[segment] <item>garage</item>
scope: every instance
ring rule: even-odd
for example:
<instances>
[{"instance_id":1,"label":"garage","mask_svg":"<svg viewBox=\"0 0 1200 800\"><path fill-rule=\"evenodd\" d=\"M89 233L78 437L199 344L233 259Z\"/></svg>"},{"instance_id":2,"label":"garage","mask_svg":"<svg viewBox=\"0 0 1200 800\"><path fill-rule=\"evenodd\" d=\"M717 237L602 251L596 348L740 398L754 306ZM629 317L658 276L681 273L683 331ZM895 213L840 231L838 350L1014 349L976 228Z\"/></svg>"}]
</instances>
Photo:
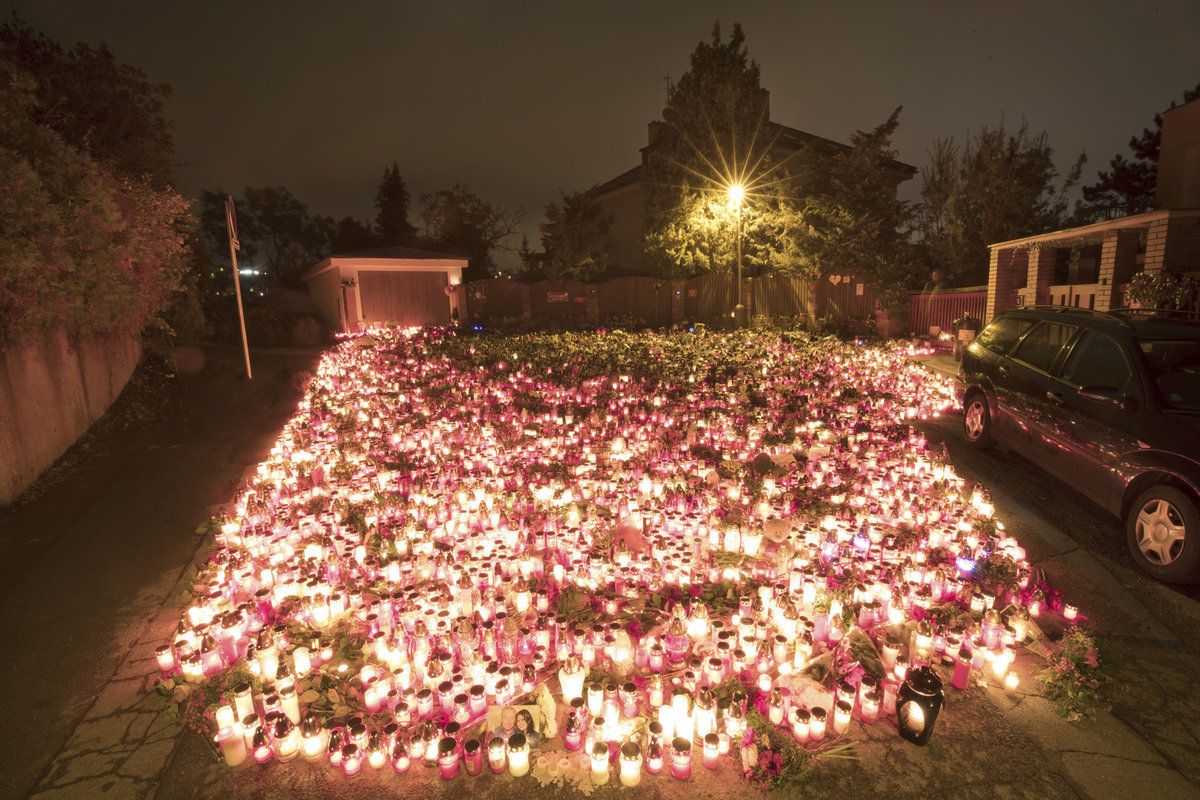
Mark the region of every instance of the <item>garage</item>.
<instances>
[{"instance_id":1,"label":"garage","mask_svg":"<svg viewBox=\"0 0 1200 800\"><path fill-rule=\"evenodd\" d=\"M317 264L303 276L311 297L321 310L328 324L336 330L351 332L373 324L387 323L407 327L447 325L456 319L460 300L457 289L468 262L465 257L401 247L389 247L333 255Z\"/></svg>"}]
</instances>

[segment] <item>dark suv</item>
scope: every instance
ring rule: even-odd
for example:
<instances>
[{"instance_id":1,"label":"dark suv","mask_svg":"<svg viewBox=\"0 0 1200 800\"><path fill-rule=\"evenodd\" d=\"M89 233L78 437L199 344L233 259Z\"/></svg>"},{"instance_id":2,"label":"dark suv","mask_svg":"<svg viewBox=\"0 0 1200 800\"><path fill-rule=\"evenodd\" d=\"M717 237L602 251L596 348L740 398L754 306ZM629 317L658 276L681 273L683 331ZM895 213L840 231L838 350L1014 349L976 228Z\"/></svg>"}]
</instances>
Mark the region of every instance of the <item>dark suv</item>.
<instances>
[{"instance_id":1,"label":"dark suv","mask_svg":"<svg viewBox=\"0 0 1200 800\"><path fill-rule=\"evenodd\" d=\"M1142 569L1162 581L1200 583L1200 321L1173 312L1119 311L1105 313L1076 308L1038 306L1007 312L996 317L966 349L957 375L963 404L964 431L969 442L984 448L999 440L1124 520L1129 550Z\"/></svg>"}]
</instances>

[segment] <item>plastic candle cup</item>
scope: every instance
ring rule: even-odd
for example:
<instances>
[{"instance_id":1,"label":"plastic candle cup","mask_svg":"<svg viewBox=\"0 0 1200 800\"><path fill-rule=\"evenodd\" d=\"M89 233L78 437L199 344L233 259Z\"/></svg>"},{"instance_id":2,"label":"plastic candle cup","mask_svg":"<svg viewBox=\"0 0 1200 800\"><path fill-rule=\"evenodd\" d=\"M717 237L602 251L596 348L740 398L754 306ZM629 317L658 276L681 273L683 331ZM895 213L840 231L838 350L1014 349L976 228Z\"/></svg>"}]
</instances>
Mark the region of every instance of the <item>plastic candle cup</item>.
<instances>
[{"instance_id":1,"label":"plastic candle cup","mask_svg":"<svg viewBox=\"0 0 1200 800\"><path fill-rule=\"evenodd\" d=\"M608 782L609 776L609 752L607 743L598 741L593 744L590 754L591 780L594 785L602 785Z\"/></svg>"},{"instance_id":2,"label":"plastic candle cup","mask_svg":"<svg viewBox=\"0 0 1200 800\"><path fill-rule=\"evenodd\" d=\"M818 742L824 739L826 733L827 721L827 713L825 709L820 707L815 707L810 710L809 741Z\"/></svg>"},{"instance_id":3,"label":"plastic candle cup","mask_svg":"<svg viewBox=\"0 0 1200 800\"><path fill-rule=\"evenodd\" d=\"M253 698L250 684L246 683L242 683L234 687L234 706L238 719L244 720L255 712Z\"/></svg>"},{"instance_id":4,"label":"plastic candle cup","mask_svg":"<svg viewBox=\"0 0 1200 800\"><path fill-rule=\"evenodd\" d=\"M798 744L805 745L809 742L811 716L808 710L804 708L793 708L792 713L792 728L793 736Z\"/></svg>"},{"instance_id":5,"label":"plastic candle cup","mask_svg":"<svg viewBox=\"0 0 1200 800\"><path fill-rule=\"evenodd\" d=\"M463 761L466 767L467 775L476 776L482 772L483 756L483 748L480 739L471 739L466 741L463 747Z\"/></svg>"},{"instance_id":6,"label":"plastic candle cup","mask_svg":"<svg viewBox=\"0 0 1200 800\"><path fill-rule=\"evenodd\" d=\"M1076 620L1078 615L1078 610L1075 606L1067 604L1063 608L1063 616L1065 620L1070 621Z\"/></svg>"},{"instance_id":7,"label":"plastic candle cup","mask_svg":"<svg viewBox=\"0 0 1200 800\"><path fill-rule=\"evenodd\" d=\"M692 767L692 744L690 740L677 736L672 743L671 765L670 769L672 777L682 781L690 778Z\"/></svg>"},{"instance_id":8,"label":"plastic candle cup","mask_svg":"<svg viewBox=\"0 0 1200 800\"><path fill-rule=\"evenodd\" d=\"M1016 696L1019 685L1019 675L1014 671L1009 671L1005 678L1004 683L1006 694L1011 697Z\"/></svg>"},{"instance_id":9,"label":"plastic candle cup","mask_svg":"<svg viewBox=\"0 0 1200 800\"><path fill-rule=\"evenodd\" d=\"M522 777L528 774L530 767L530 752L525 736L519 733L514 733L508 740L507 748L508 770L513 777Z\"/></svg>"},{"instance_id":10,"label":"plastic candle cup","mask_svg":"<svg viewBox=\"0 0 1200 800\"><path fill-rule=\"evenodd\" d=\"M237 766L244 762L247 756L245 736L241 729L240 723L234 725L221 728L218 734L219 745L226 764L230 766Z\"/></svg>"},{"instance_id":11,"label":"plastic candle cup","mask_svg":"<svg viewBox=\"0 0 1200 800\"><path fill-rule=\"evenodd\" d=\"M841 735L846 733L850 723L853 707L849 701L843 700L839 700L835 706L833 728L835 734Z\"/></svg>"},{"instance_id":12,"label":"plastic candle cup","mask_svg":"<svg viewBox=\"0 0 1200 800\"><path fill-rule=\"evenodd\" d=\"M641 780L642 764L642 754L641 747L635 742L626 742L621 746L619 764L620 781L622 785L630 788L638 786Z\"/></svg>"},{"instance_id":13,"label":"plastic candle cup","mask_svg":"<svg viewBox=\"0 0 1200 800\"><path fill-rule=\"evenodd\" d=\"M159 670L165 673L173 673L176 666L173 650L170 644L156 647L156 659Z\"/></svg>"},{"instance_id":14,"label":"plastic candle cup","mask_svg":"<svg viewBox=\"0 0 1200 800\"><path fill-rule=\"evenodd\" d=\"M569 704L574 698L582 696L586 672L573 655L560 670L558 674L564 702Z\"/></svg>"},{"instance_id":15,"label":"plastic candle cup","mask_svg":"<svg viewBox=\"0 0 1200 800\"><path fill-rule=\"evenodd\" d=\"M710 733L704 736L703 759L703 765L709 769L716 769L718 765L720 756L720 739L718 735L714 733Z\"/></svg>"},{"instance_id":16,"label":"plastic candle cup","mask_svg":"<svg viewBox=\"0 0 1200 800\"><path fill-rule=\"evenodd\" d=\"M452 780L458 776L460 771L460 758L457 741L451 737L444 737L439 741L438 752L438 758L439 774L442 780Z\"/></svg>"}]
</instances>

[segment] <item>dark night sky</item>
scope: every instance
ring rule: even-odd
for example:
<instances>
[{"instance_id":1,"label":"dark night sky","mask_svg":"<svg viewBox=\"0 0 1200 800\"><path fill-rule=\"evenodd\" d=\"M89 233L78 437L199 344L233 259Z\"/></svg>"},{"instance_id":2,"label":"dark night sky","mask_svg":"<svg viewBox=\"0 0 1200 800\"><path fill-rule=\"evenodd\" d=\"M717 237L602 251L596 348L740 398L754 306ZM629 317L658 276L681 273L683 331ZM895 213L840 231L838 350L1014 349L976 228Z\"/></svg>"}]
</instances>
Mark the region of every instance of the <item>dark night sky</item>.
<instances>
[{"instance_id":1,"label":"dark night sky","mask_svg":"<svg viewBox=\"0 0 1200 800\"><path fill-rule=\"evenodd\" d=\"M897 104L905 107L897 142L902 159L921 165L932 140L1007 118L1049 131L1063 167L1082 149L1089 153L1088 178L1172 100L1200 81L1200 4L1197 0L979 3L929 2L816 3L624 2L267 2L139 3L84 0L18 0L11 4L30 24L63 42L106 41L121 60L138 65L175 89L168 109L177 126L178 182L183 190L284 184L320 213L367 215L383 163L397 159L414 195L462 181L484 196L526 208L531 240L543 206L561 188L574 191L633 167L658 106L658 84L686 69L688 54L716 20L742 23L771 95L773 119L844 142L853 130L880 123Z\"/></svg>"}]
</instances>

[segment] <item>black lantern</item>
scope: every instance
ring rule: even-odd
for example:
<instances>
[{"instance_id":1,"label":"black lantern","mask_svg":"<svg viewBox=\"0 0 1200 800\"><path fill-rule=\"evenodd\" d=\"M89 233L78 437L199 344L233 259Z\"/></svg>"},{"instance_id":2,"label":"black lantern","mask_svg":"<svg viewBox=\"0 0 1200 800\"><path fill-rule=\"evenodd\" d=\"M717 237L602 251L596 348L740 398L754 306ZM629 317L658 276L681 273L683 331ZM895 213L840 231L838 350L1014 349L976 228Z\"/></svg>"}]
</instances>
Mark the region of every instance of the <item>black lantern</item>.
<instances>
[{"instance_id":1,"label":"black lantern","mask_svg":"<svg viewBox=\"0 0 1200 800\"><path fill-rule=\"evenodd\" d=\"M919 746L924 746L930 738L938 716L944 702L942 683L931 667L925 666L909 670L905 681L899 690L897 698L897 715L900 737Z\"/></svg>"}]
</instances>

